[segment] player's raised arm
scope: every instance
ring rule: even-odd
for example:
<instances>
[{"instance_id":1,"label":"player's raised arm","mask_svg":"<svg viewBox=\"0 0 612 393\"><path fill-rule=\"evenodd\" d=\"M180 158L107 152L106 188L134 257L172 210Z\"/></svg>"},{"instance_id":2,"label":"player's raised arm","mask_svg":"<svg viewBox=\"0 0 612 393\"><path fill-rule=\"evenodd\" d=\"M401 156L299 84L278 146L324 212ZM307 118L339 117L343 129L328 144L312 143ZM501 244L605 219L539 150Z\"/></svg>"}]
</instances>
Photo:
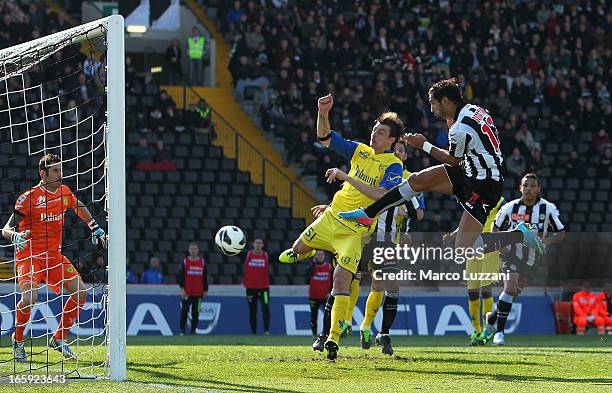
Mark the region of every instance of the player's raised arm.
<instances>
[{"instance_id":1,"label":"player's raised arm","mask_svg":"<svg viewBox=\"0 0 612 393\"><path fill-rule=\"evenodd\" d=\"M92 234L92 241L95 246L99 240L106 249L107 243L107 239L105 231L102 229L93 217L87 207L78 199L74 208L73 208L78 217L85 223L87 224Z\"/></svg>"},{"instance_id":2,"label":"player's raised arm","mask_svg":"<svg viewBox=\"0 0 612 393\"><path fill-rule=\"evenodd\" d=\"M424 151L440 162L453 166L459 165L463 159L463 151L458 158L456 154L452 154L452 141L451 144L451 150L447 151L439 148L429 143L424 135L416 133L409 133L402 136L401 140L411 145Z\"/></svg>"},{"instance_id":3,"label":"player's raised arm","mask_svg":"<svg viewBox=\"0 0 612 393\"><path fill-rule=\"evenodd\" d=\"M318 139L324 146L329 147L331 140L331 128L329 122L329 112L333 105L333 98L331 94L327 95L318 99L318 106L317 129L317 135Z\"/></svg>"},{"instance_id":4,"label":"player's raised arm","mask_svg":"<svg viewBox=\"0 0 612 393\"><path fill-rule=\"evenodd\" d=\"M13 213L8 220L2 230L2 236L7 240L12 242L16 246L19 251L24 250L27 244L27 240L30 236L31 231L26 230L19 232L15 230L18 226L21 219L21 215Z\"/></svg>"}]
</instances>

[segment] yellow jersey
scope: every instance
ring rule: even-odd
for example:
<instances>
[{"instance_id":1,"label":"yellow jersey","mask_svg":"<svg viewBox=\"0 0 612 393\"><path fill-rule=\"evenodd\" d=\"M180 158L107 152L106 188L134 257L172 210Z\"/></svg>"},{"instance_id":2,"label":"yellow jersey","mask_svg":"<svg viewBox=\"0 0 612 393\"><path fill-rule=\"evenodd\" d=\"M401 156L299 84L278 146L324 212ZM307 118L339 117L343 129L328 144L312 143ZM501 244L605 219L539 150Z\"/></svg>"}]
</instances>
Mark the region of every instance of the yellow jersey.
<instances>
[{"instance_id":1,"label":"yellow jersey","mask_svg":"<svg viewBox=\"0 0 612 393\"><path fill-rule=\"evenodd\" d=\"M346 157L350 162L349 176L372 187L390 189L400 184L402 180L403 168L401 161L396 157L393 151L376 154L373 148L364 144L344 139L333 130L330 144L330 148ZM345 181L341 189L333 197L331 207L332 214L337 217L337 212L350 211L370 205L374 201L355 188L349 182Z\"/></svg>"}]
</instances>

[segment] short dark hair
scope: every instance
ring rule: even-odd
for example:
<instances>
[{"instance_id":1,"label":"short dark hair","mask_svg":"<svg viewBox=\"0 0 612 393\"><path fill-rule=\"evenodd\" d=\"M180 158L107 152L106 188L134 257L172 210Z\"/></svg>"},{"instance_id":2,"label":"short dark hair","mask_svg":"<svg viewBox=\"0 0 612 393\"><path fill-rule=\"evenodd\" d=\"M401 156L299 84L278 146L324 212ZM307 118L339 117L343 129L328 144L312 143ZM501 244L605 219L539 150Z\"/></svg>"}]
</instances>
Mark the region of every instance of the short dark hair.
<instances>
[{"instance_id":1,"label":"short dark hair","mask_svg":"<svg viewBox=\"0 0 612 393\"><path fill-rule=\"evenodd\" d=\"M441 101L443 97L447 97L451 101L457 103L461 103L465 102L461 89L456 78L451 78L449 79L441 80L433 84L429 89L429 93L432 97L438 101Z\"/></svg>"},{"instance_id":2,"label":"short dark hair","mask_svg":"<svg viewBox=\"0 0 612 393\"><path fill-rule=\"evenodd\" d=\"M52 166L61 162L61 157L56 154L52 154L50 153L45 155L40 159L39 164L39 170L44 170L47 175L48 175L48 169Z\"/></svg>"},{"instance_id":3,"label":"short dark hair","mask_svg":"<svg viewBox=\"0 0 612 393\"><path fill-rule=\"evenodd\" d=\"M393 112L384 112L376 119L379 123L390 127L389 137L396 137L395 141L392 145L393 148L398 141L401 135L404 130L404 125L401 119L397 113Z\"/></svg>"},{"instance_id":4,"label":"short dark hair","mask_svg":"<svg viewBox=\"0 0 612 393\"><path fill-rule=\"evenodd\" d=\"M534 173L528 173L524 175L521 180L521 184L525 179L531 179L535 180L538 184L538 185L540 184L539 179L539 177Z\"/></svg>"}]
</instances>

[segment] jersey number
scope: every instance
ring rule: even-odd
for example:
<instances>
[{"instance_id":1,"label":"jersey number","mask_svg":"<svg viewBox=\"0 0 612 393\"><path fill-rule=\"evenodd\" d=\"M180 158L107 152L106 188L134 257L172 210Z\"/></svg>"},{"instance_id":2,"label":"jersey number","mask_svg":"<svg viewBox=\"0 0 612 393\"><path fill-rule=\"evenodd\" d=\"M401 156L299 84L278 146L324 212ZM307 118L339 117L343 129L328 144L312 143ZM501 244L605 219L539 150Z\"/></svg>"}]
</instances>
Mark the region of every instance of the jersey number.
<instances>
[{"instance_id":1,"label":"jersey number","mask_svg":"<svg viewBox=\"0 0 612 393\"><path fill-rule=\"evenodd\" d=\"M497 130L490 116L486 116L485 123L481 127L482 132L487 135L496 153L498 153L500 144L499 140L497 136Z\"/></svg>"}]
</instances>

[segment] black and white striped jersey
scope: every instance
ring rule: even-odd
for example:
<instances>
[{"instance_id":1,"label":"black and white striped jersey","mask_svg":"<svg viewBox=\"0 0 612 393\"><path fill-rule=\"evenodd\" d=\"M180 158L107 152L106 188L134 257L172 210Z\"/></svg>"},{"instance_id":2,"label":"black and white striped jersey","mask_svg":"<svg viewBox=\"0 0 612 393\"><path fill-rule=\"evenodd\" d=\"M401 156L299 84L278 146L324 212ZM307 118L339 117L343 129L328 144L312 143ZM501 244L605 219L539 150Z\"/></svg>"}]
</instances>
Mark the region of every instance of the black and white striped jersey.
<instances>
[{"instance_id":1,"label":"black and white striped jersey","mask_svg":"<svg viewBox=\"0 0 612 393\"><path fill-rule=\"evenodd\" d=\"M449 147L450 154L457 158L464 158L463 164L465 176L472 179L485 180L503 181L502 166L502 158L498 133L491 117L486 109L468 103L460 109L456 119L449 129Z\"/></svg>"},{"instance_id":2,"label":"black and white striped jersey","mask_svg":"<svg viewBox=\"0 0 612 393\"><path fill-rule=\"evenodd\" d=\"M538 234L544 239L549 232L559 232L564 230L564 226L559 217L559 211L555 205L543 198L539 198L534 205L530 206L524 204L522 198L518 198L507 203L499 210L494 222L494 226L499 229L504 229L513 230L520 223L525 223L538 230ZM533 266L536 261L536 253L534 249L531 249L521 244L515 244L510 246L510 251L507 255L516 262L522 262L529 266ZM504 258L504 254L500 255Z\"/></svg>"}]
</instances>

